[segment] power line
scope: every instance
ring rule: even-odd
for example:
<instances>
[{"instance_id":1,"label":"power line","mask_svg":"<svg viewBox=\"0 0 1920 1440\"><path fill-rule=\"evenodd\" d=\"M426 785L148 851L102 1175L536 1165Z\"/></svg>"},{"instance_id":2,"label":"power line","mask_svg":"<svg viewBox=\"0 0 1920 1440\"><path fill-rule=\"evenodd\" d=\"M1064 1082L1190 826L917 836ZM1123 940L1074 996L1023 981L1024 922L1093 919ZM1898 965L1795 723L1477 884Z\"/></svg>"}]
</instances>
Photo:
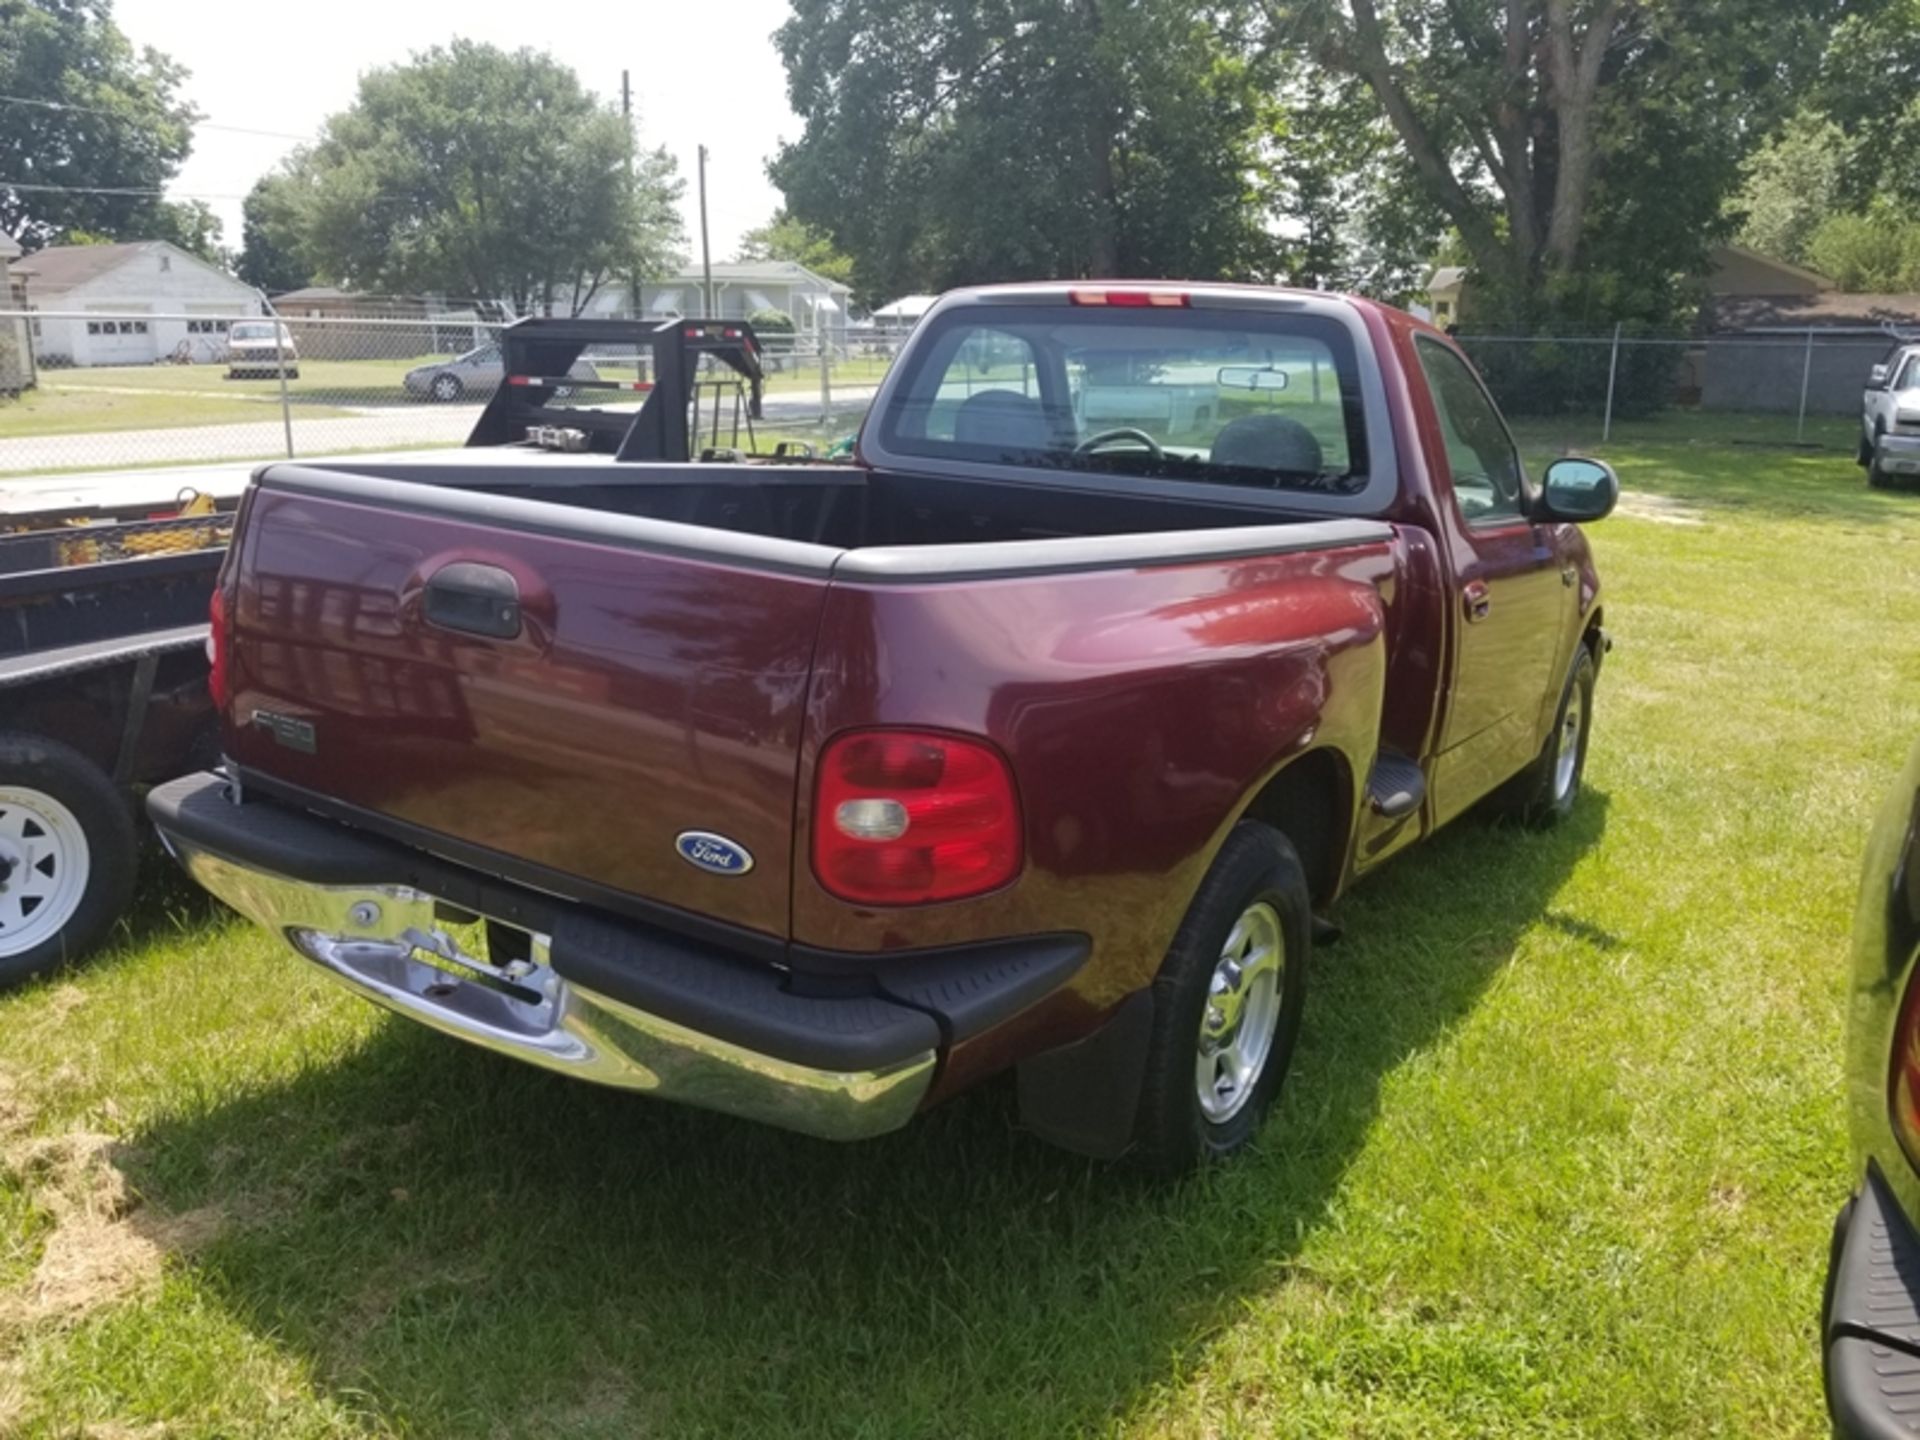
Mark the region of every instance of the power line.
<instances>
[{"instance_id":1,"label":"power line","mask_svg":"<svg viewBox=\"0 0 1920 1440\"><path fill-rule=\"evenodd\" d=\"M166 198L171 193L161 188L68 185L0 180L0 189L37 193L64 193ZM248 197L240 194L196 193L174 192L173 198L212 200L243 200Z\"/></svg>"},{"instance_id":2,"label":"power line","mask_svg":"<svg viewBox=\"0 0 1920 1440\"><path fill-rule=\"evenodd\" d=\"M0 95L0 104L22 105L57 111L69 111L102 115L111 118L129 118L121 112L107 108L70 102L48 100L31 97ZM192 128L218 131L305 143L313 137L223 124L204 120L190 121Z\"/></svg>"}]
</instances>

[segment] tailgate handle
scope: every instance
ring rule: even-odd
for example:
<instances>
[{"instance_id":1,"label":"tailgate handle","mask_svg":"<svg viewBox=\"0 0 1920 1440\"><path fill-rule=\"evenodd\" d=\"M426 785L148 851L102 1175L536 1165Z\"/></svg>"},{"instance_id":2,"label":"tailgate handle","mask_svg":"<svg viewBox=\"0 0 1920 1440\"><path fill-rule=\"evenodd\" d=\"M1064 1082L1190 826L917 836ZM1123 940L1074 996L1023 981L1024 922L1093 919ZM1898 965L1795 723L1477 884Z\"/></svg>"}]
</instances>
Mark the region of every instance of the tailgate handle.
<instances>
[{"instance_id":1,"label":"tailgate handle","mask_svg":"<svg viewBox=\"0 0 1920 1440\"><path fill-rule=\"evenodd\" d=\"M493 638L512 639L521 632L521 609L517 583L511 574L500 567L474 562L461 561L448 564L434 573L425 586L424 614L428 623L447 629Z\"/></svg>"}]
</instances>

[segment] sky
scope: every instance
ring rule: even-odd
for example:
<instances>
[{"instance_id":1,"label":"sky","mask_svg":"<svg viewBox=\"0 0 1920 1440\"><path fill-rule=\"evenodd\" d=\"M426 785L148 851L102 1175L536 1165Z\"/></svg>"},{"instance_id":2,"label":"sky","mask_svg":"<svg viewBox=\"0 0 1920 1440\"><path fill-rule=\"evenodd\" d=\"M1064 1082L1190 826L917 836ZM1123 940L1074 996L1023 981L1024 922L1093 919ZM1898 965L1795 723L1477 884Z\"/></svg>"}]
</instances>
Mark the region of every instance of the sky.
<instances>
[{"instance_id":1,"label":"sky","mask_svg":"<svg viewBox=\"0 0 1920 1440\"><path fill-rule=\"evenodd\" d=\"M542 48L575 69L586 87L617 102L622 68L630 71L642 147L665 146L677 159L687 187L682 206L691 257L698 261L696 147L707 145L709 219L713 261L731 259L741 233L764 222L780 202L764 170L779 141L797 136L801 124L787 106L784 71L770 36L787 15L785 0L636 0L584 10L482 0L444 6L411 0L335 0L297 8L254 0L115 0L114 19L135 44L159 48L192 71L183 91L205 117L170 195L208 200L224 223L223 244L239 248L241 197L299 142L314 135L326 116L351 106L360 74L458 36L502 46ZM544 12L555 20L543 31L528 24Z\"/></svg>"}]
</instances>

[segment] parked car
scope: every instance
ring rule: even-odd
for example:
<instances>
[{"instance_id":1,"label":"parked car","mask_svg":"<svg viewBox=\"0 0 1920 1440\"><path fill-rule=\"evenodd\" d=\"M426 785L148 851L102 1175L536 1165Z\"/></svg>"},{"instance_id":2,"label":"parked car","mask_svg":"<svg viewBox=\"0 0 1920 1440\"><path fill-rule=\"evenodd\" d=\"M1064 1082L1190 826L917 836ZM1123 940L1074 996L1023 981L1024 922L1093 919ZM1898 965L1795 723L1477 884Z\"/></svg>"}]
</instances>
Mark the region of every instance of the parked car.
<instances>
[{"instance_id":1,"label":"parked car","mask_svg":"<svg viewBox=\"0 0 1920 1440\"><path fill-rule=\"evenodd\" d=\"M430 362L408 371L402 380L406 393L443 403L450 403L465 398L484 399L493 394L505 376L500 345L490 342L445 361ZM600 374L590 362L580 359L566 372L575 379L598 380ZM571 387L561 386L552 391L556 398L570 398L575 392Z\"/></svg>"},{"instance_id":2,"label":"parked car","mask_svg":"<svg viewBox=\"0 0 1920 1440\"><path fill-rule=\"evenodd\" d=\"M1619 483L1603 463L1563 458L1532 481L1492 400L1455 344L1413 317L1357 298L1226 285L1048 286L958 291L929 312L879 390L852 464L624 464L567 455L274 465L257 472L213 606L214 682L227 766L155 790L148 812L189 873L357 993L458 1038L546 1067L826 1137L874 1136L994 1074L1015 1069L1024 1123L1060 1144L1177 1169L1238 1150L1253 1137L1289 1066L1305 1000L1318 913L1349 884L1474 805L1550 825L1577 803L1606 643L1597 573L1579 525L1611 511Z\"/></svg>"},{"instance_id":3,"label":"parked car","mask_svg":"<svg viewBox=\"0 0 1920 1440\"><path fill-rule=\"evenodd\" d=\"M1858 1187L1836 1219L1825 1288L1821 1331L1827 1396L1836 1434L1849 1440L1911 1435L1920 1391L1920 1173L1920 914L1920 750L1917 746L1883 806L1870 839L1853 937L1846 1079L1850 1135Z\"/></svg>"},{"instance_id":4,"label":"parked car","mask_svg":"<svg viewBox=\"0 0 1920 1440\"><path fill-rule=\"evenodd\" d=\"M299 357L291 331L284 323L268 320L234 321L228 333L228 379L278 377L283 369L287 379L299 378Z\"/></svg>"},{"instance_id":5,"label":"parked car","mask_svg":"<svg viewBox=\"0 0 1920 1440\"><path fill-rule=\"evenodd\" d=\"M1920 476L1920 345L1903 345L1895 349L1884 362L1872 367L1863 401L1862 429L1855 460L1867 470L1868 485L1878 488L1890 487L1896 477Z\"/></svg>"}]
</instances>

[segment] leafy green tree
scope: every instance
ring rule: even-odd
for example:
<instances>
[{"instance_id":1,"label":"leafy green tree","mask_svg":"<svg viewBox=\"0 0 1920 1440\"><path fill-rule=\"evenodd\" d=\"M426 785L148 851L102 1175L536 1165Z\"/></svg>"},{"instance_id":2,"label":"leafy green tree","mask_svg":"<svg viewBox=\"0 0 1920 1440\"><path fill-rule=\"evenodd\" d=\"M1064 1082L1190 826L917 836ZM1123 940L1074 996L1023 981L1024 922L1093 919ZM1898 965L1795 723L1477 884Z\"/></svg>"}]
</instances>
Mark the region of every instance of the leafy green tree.
<instances>
[{"instance_id":1,"label":"leafy green tree","mask_svg":"<svg viewBox=\"0 0 1920 1440\"><path fill-rule=\"evenodd\" d=\"M191 200L176 202L164 202L157 206L152 224L141 237L168 241L214 265L231 269L231 257L221 242L224 229L222 222L210 206L203 201Z\"/></svg>"},{"instance_id":2,"label":"leafy green tree","mask_svg":"<svg viewBox=\"0 0 1920 1440\"><path fill-rule=\"evenodd\" d=\"M165 217L159 194L189 154L195 110L177 94L187 72L168 57L150 48L136 50L113 22L110 0L0 0L0 97L0 177L12 184L0 184L0 229L33 250L77 232L120 240L151 238L163 226L192 216Z\"/></svg>"},{"instance_id":3,"label":"leafy green tree","mask_svg":"<svg viewBox=\"0 0 1920 1440\"><path fill-rule=\"evenodd\" d=\"M419 54L409 63L364 74L354 107L329 119L317 144L294 155L257 208L261 243L297 259L310 273L353 288L386 293L436 291L509 304L517 311L578 313L604 285L671 272L681 243L676 165L663 149L632 154L632 137L619 113L584 91L575 72L546 55L460 41Z\"/></svg>"},{"instance_id":4,"label":"leafy green tree","mask_svg":"<svg viewBox=\"0 0 1920 1440\"><path fill-rule=\"evenodd\" d=\"M836 249L830 236L779 209L768 222L745 233L740 240L736 258L741 261L787 261L797 263L827 279L849 284L853 270L853 260Z\"/></svg>"},{"instance_id":5,"label":"leafy green tree","mask_svg":"<svg viewBox=\"0 0 1920 1440\"><path fill-rule=\"evenodd\" d=\"M1708 247L1731 225L1722 212L1751 136L1774 123L1820 56L1824 31L1845 7L1842 0L1267 0L1270 45L1364 82L1396 136L1418 183L1459 236L1480 279L1482 296L1513 322L1598 322L1609 313L1670 319L1687 299L1674 277L1699 270Z\"/></svg>"},{"instance_id":6,"label":"leafy green tree","mask_svg":"<svg viewBox=\"0 0 1920 1440\"><path fill-rule=\"evenodd\" d=\"M313 270L298 250L299 225L296 198L283 193L287 184L285 176L267 176L256 182L242 203L242 245L236 263L236 274L243 282L271 295L302 288L312 283Z\"/></svg>"},{"instance_id":7,"label":"leafy green tree","mask_svg":"<svg viewBox=\"0 0 1920 1440\"><path fill-rule=\"evenodd\" d=\"M770 166L790 216L825 233L852 259L855 290L867 301L976 281L1054 276L1124 275L1265 278L1276 252L1252 181L1262 101L1237 34L1235 5L1200 8L1163 0L794 0L791 17L776 35L786 65L790 100L805 129Z\"/></svg>"},{"instance_id":8,"label":"leafy green tree","mask_svg":"<svg viewBox=\"0 0 1920 1440\"><path fill-rule=\"evenodd\" d=\"M1839 200L1848 211L1862 211L1875 201L1920 211L1920 173L1912 159L1920 145L1920 0L1886 0L1848 16L1838 25L1826 50L1820 82L1810 102L1819 113L1839 126L1849 141Z\"/></svg>"},{"instance_id":9,"label":"leafy green tree","mask_svg":"<svg viewBox=\"0 0 1920 1440\"><path fill-rule=\"evenodd\" d=\"M1391 130L1380 118L1363 84L1310 69L1285 83L1286 95L1275 111L1267 158L1268 199L1285 240L1281 271L1291 283L1317 288L1358 292L1401 305L1423 289L1431 267L1429 261L1446 220L1410 175Z\"/></svg>"},{"instance_id":10,"label":"leafy green tree","mask_svg":"<svg viewBox=\"0 0 1920 1440\"><path fill-rule=\"evenodd\" d=\"M1906 292L1920 286L1920 221L1888 211L1871 214L1840 214L1825 220L1813 233L1806 248L1808 262L1844 291L1860 293Z\"/></svg>"},{"instance_id":11,"label":"leafy green tree","mask_svg":"<svg viewBox=\"0 0 1920 1440\"><path fill-rule=\"evenodd\" d=\"M1746 163L1744 185L1732 204L1740 219L1739 242L1752 250L1795 263L1804 263L1814 231L1838 209L1848 161L1849 142L1837 124L1817 112L1803 109L1789 122L1780 135L1753 154Z\"/></svg>"}]
</instances>

